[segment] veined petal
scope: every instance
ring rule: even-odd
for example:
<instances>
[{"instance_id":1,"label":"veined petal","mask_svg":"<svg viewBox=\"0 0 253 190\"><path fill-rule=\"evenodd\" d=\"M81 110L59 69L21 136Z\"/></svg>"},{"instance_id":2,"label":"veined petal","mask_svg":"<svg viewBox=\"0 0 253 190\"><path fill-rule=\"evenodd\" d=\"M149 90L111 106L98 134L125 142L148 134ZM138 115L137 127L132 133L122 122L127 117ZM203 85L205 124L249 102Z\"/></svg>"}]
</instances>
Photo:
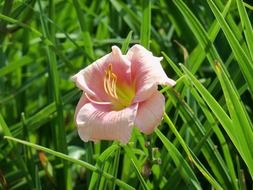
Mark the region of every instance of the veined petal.
<instances>
[{"instance_id":1,"label":"veined petal","mask_svg":"<svg viewBox=\"0 0 253 190\"><path fill-rule=\"evenodd\" d=\"M143 102L139 103L137 114L135 121L135 126L141 130L139 131L141 131L146 134L151 134L154 130L157 125L159 125L160 122L163 116L164 109L165 103L165 99L163 95L160 92L156 91L150 98Z\"/></svg>"},{"instance_id":2,"label":"veined petal","mask_svg":"<svg viewBox=\"0 0 253 190\"><path fill-rule=\"evenodd\" d=\"M112 48L112 52L106 55L99 59L80 71L75 75L71 78L76 82L76 84L79 88L87 93L91 97L96 97L95 101L108 101L108 96L104 89L104 80L105 72L110 64L112 65L112 71L117 75L118 81L123 81L128 84L132 83L131 82L131 74L130 63L126 56L122 54L120 50L117 46L113 46Z\"/></svg>"},{"instance_id":3,"label":"veined petal","mask_svg":"<svg viewBox=\"0 0 253 190\"><path fill-rule=\"evenodd\" d=\"M124 109L117 111L112 111L110 105L100 105L89 102L82 106L78 111L76 115L76 123L78 128L78 132L82 140L86 142L90 140L94 141L101 140L118 140L123 143L127 143L131 137L131 133L134 122L136 115L138 104L133 105Z\"/></svg>"},{"instance_id":4,"label":"veined petal","mask_svg":"<svg viewBox=\"0 0 253 190\"><path fill-rule=\"evenodd\" d=\"M157 86L160 84L161 85L168 85L172 86L176 83L173 79L168 78L161 65L160 62L162 59L161 57L157 57L153 56L153 54L140 45L134 45L127 53L127 58L130 60L131 64L131 70L132 80L134 81L136 90L136 96L134 100L134 102L138 102L146 100L150 96L157 90Z\"/></svg>"}]
</instances>

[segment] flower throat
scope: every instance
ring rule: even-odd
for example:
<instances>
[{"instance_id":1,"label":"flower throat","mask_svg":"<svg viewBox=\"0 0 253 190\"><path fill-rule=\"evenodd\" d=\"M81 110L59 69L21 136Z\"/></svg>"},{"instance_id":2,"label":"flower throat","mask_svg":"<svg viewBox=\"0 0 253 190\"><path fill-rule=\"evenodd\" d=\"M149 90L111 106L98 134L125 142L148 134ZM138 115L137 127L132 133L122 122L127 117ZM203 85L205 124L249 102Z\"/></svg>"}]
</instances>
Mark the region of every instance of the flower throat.
<instances>
[{"instance_id":1,"label":"flower throat","mask_svg":"<svg viewBox=\"0 0 253 190\"><path fill-rule=\"evenodd\" d=\"M135 93L134 88L126 84L123 84L119 82L117 76L112 70L112 64L109 64L107 70L106 68L103 81L104 83L104 89L106 93L110 98L115 109L118 110L129 106L130 105L131 105L133 97L135 96Z\"/></svg>"}]
</instances>

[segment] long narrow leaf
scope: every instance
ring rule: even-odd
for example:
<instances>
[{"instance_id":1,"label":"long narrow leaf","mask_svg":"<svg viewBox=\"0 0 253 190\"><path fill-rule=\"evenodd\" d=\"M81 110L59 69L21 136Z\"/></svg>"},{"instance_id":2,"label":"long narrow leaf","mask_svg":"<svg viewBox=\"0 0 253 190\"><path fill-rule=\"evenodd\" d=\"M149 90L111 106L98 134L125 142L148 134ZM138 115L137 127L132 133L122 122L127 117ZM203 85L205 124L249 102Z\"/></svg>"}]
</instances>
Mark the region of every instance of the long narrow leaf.
<instances>
[{"instance_id":1,"label":"long narrow leaf","mask_svg":"<svg viewBox=\"0 0 253 190\"><path fill-rule=\"evenodd\" d=\"M186 183L190 183L194 189L201 189L200 185L194 173L189 165L186 160L176 148L162 133L160 130L156 129L155 132L156 134L160 139L166 148L173 160L176 166L179 167L182 176Z\"/></svg>"},{"instance_id":2,"label":"long narrow leaf","mask_svg":"<svg viewBox=\"0 0 253 190\"><path fill-rule=\"evenodd\" d=\"M149 48L149 44L151 29L151 0L144 0L142 1L143 11L143 18L141 28L141 43L144 47Z\"/></svg>"},{"instance_id":3,"label":"long narrow leaf","mask_svg":"<svg viewBox=\"0 0 253 190\"><path fill-rule=\"evenodd\" d=\"M231 47L238 62L240 67L249 86L250 91L253 98L253 79L252 81L253 66L252 62L248 55L246 55L239 43L237 39L235 37L233 33L226 22L224 18L218 9L212 1L208 0L209 5L212 10L222 29L227 38L228 41Z\"/></svg>"},{"instance_id":4,"label":"long narrow leaf","mask_svg":"<svg viewBox=\"0 0 253 190\"><path fill-rule=\"evenodd\" d=\"M241 20L244 30L244 32L248 47L252 62L253 60L253 31L252 26L250 22L249 16L248 16L242 0L236 0L238 11L239 9L239 12Z\"/></svg>"},{"instance_id":5,"label":"long narrow leaf","mask_svg":"<svg viewBox=\"0 0 253 190\"><path fill-rule=\"evenodd\" d=\"M128 190L132 190L136 189L134 188L122 181L105 172L102 171L93 165L90 164L81 160L76 159L71 157L67 155L42 146L15 138L9 136L5 136L4 138L12 141L20 143L33 148L37 150L40 150L46 152L62 159L66 160L75 164L77 164L90 170L97 173L101 173L106 179L113 181L119 186L124 189Z\"/></svg>"}]
</instances>

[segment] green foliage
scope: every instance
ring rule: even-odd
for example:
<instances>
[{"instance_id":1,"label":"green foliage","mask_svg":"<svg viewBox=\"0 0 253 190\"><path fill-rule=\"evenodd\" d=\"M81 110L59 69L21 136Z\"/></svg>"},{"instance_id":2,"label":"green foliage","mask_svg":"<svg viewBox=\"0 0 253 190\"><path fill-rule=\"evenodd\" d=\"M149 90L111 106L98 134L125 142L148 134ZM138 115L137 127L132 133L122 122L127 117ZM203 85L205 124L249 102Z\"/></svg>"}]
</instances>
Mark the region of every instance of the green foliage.
<instances>
[{"instance_id":1,"label":"green foliage","mask_svg":"<svg viewBox=\"0 0 253 190\"><path fill-rule=\"evenodd\" d=\"M0 189L114 189L221 189L244 190L253 188L253 105L253 54L252 3L241 0L230 0L226 1L214 0L203 1L197 0L161 0L157 1L145 0L138 1L114 0L70 0L66 1L60 0L1 0L0 6ZM131 141L126 145L107 141L83 143L79 137L73 121L75 107L81 94L70 79L75 73L110 51L111 45L118 45L125 54L134 43L139 43L152 51L154 55L164 57L162 64L169 77L177 81L176 87L164 87L160 90L166 97L166 106L163 120L154 133L148 136L141 133L137 130L133 130Z\"/></svg>"}]
</instances>

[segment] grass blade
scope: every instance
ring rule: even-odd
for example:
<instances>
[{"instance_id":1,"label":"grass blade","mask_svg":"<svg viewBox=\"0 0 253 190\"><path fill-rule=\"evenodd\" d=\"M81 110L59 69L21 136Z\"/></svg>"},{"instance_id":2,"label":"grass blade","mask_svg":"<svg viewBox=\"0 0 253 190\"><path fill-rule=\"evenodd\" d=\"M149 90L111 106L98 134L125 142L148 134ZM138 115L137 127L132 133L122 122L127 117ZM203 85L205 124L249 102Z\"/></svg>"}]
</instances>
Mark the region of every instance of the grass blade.
<instances>
[{"instance_id":1,"label":"grass blade","mask_svg":"<svg viewBox=\"0 0 253 190\"><path fill-rule=\"evenodd\" d=\"M253 98L253 79L252 81L253 65L251 59L247 56L240 45L238 41L235 37L232 31L229 27L224 18L218 9L212 1L208 0L208 3L220 25L229 43L236 58L241 69L248 84L252 96Z\"/></svg>"},{"instance_id":2,"label":"grass blade","mask_svg":"<svg viewBox=\"0 0 253 190\"><path fill-rule=\"evenodd\" d=\"M25 165L25 162L23 158L19 155L18 154L19 151L18 150L16 146L16 143L14 142L9 142L9 145L17 158L17 166L21 168L23 171L25 176L24 176L27 181L28 184L30 188L34 188L32 187L34 186L31 179L31 176L28 171L27 165ZM9 135L12 139L12 135L7 125L4 120L4 117L3 119L1 112L0 114L0 128L2 128L4 135Z\"/></svg>"},{"instance_id":3,"label":"grass blade","mask_svg":"<svg viewBox=\"0 0 253 190\"><path fill-rule=\"evenodd\" d=\"M173 160L173 161L178 168L180 169L181 175L186 183L187 183L191 184L192 188L200 190L201 188L197 178L189 165L186 160L176 148L162 133L159 129L156 129L155 132L156 134L160 139L169 153Z\"/></svg>"},{"instance_id":4,"label":"grass blade","mask_svg":"<svg viewBox=\"0 0 253 190\"><path fill-rule=\"evenodd\" d=\"M132 38L132 33L134 32L130 31L127 36L126 38L122 44L121 50L124 55L126 53Z\"/></svg>"},{"instance_id":5,"label":"grass blade","mask_svg":"<svg viewBox=\"0 0 253 190\"><path fill-rule=\"evenodd\" d=\"M244 31L245 36L249 51L251 58L252 61L253 59L253 31L252 26L249 19L249 16L248 16L242 0L236 0L237 6L241 20Z\"/></svg>"},{"instance_id":6,"label":"grass blade","mask_svg":"<svg viewBox=\"0 0 253 190\"><path fill-rule=\"evenodd\" d=\"M85 18L80 7L78 0L73 0L73 4L76 10L76 15L77 13L79 23L82 31L83 33L83 37L85 41L86 47L85 49L87 54L93 59L95 58L93 49L93 45L90 34L88 30L87 23L85 19L87 19L87 17Z\"/></svg>"},{"instance_id":7,"label":"grass blade","mask_svg":"<svg viewBox=\"0 0 253 190\"><path fill-rule=\"evenodd\" d=\"M98 159L97 163L95 167L100 168L101 168L101 167L107 160L119 147L118 145L114 145L110 146L102 153L101 154L98 158ZM98 174L94 172L91 177L90 183L89 185L89 189L96 189L96 186L98 182L99 174Z\"/></svg>"},{"instance_id":8,"label":"grass blade","mask_svg":"<svg viewBox=\"0 0 253 190\"><path fill-rule=\"evenodd\" d=\"M216 62L216 68L223 90L232 121L234 125L235 134L237 134L237 139L239 140L242 152L244 153L244 158L247 165L252 176L253 178L253 152L251 148L253 145L253 132L252 130L253 128L245 107L241 102L241 101L240 97L233 84L226 75L223 69L220 65L220 63Z\"/></svg>"},{"instance_id":9,"label":"grass blade","mask_svg":"<svg viewBox=\"0 0 253 190\"><path fill-rule=\"evenodd\" d=\"M215 188L216 189L222 189L222 188L216 180L209 174L205 168L199 164L199 161L194 157L193 157L191 152L188 148L188 147L183 139L177 130L173 123L170 119L166 113L164 115L165 122L170 126L170 128L175 135L178 140L186 153L190 161L192 161L199 170L203 175Z\"/></svg>"},{"instance_id":10,"label":"grass blade","mask_svg":"<svg viewBox=\"0 0 253 190\"><path fill-rule=\"evenodd\" d=\"M133 159L131 159L131 161L133 165L136 172L138 178L141 183L143 189L145 190L149 190L150 189L146 183L140 172Z\"/></svg>"},{"instance_id":11,"label":"grass blade","mask_svg":"<svg viewBox=\"0 0 253 190\"><path fill-rule=\"evenodd\" d=\"M53 155L57 157L81 166L86 168L94 172L102 174L105 178L111 181L113 181L120 187L127 190L133 190L135 189L124 182L107 173L102 171L96 167L95 166L83 161L79 160L78 160L67 155L47 148L42 146L15 138L9 136L5 136L4 138L12 141L20 143L33 148L37 150L40 150L48 153Z\"/></svg>"},{"instance_id":12,"label":"grass blade","mask_svg":"<svg viewBox=\"0 0 253 190\"><path fill-rule=\"evenodd\" d=\"M53 139L56 150L61 151L59 152L68 153L67 149L66 132L65 132L63 111L62 107L63 107L62 99L60 89L60 82L59 71L58 71L56 55L52 50L50 46L46 46L46 52L48 57L48 61L49 71L48 71L50 79L49 86L50 91L49 94L51 96L49 100L50 101L54 100L55 101L57 116L54 121L55 126L53 129ZM61 188L70 189L72 188L72 184L70 169L65 161L64 163L63 161L63 168L57 171L57 177L59 182L63 180L64 183L59 183L60 187ZM55 43L55 30L54 26L50 25L47 24L43 18L43 12L40 0L39 1L39 6L41 14L41 23L43 31L43 35L50 39L51 41ZM53 20L55 16L54 6L53 1L49 1L49 7L48 12L49 18Z\"/></svg>"},{"instance_id":13,"label":"grass blade","mask_svg":"<svg viewBox=\"0 0 253 190\"><path fill-rule=\"evenodd\" d=\"M140 36L141 40L141 45L142 45L148 49L149 49L149 44L151 29L151 0L142 0L143 16L143 18L141 26L141 34Z\"/></svg>"},{"instance_id":14,"label":"grass blade","mask_svg":"<svg viewBox=\"0 0 253 190\"><path fill-rule=\"evenodd\" d=\"M249 153L249 150L244 150L244 147L241 147L241 141L245 143L244 144L247 148L247 145L243 139L237 134L237 130L235 127L233 122L226 113L223 109L214 98L196 78L181 64L181 66L186 75L201 95L216 117L219 121L226 132L230 138L236 148L244 160L248 167L250 167L253 163L251 160Z\"/></svg>"}]
</instances>

